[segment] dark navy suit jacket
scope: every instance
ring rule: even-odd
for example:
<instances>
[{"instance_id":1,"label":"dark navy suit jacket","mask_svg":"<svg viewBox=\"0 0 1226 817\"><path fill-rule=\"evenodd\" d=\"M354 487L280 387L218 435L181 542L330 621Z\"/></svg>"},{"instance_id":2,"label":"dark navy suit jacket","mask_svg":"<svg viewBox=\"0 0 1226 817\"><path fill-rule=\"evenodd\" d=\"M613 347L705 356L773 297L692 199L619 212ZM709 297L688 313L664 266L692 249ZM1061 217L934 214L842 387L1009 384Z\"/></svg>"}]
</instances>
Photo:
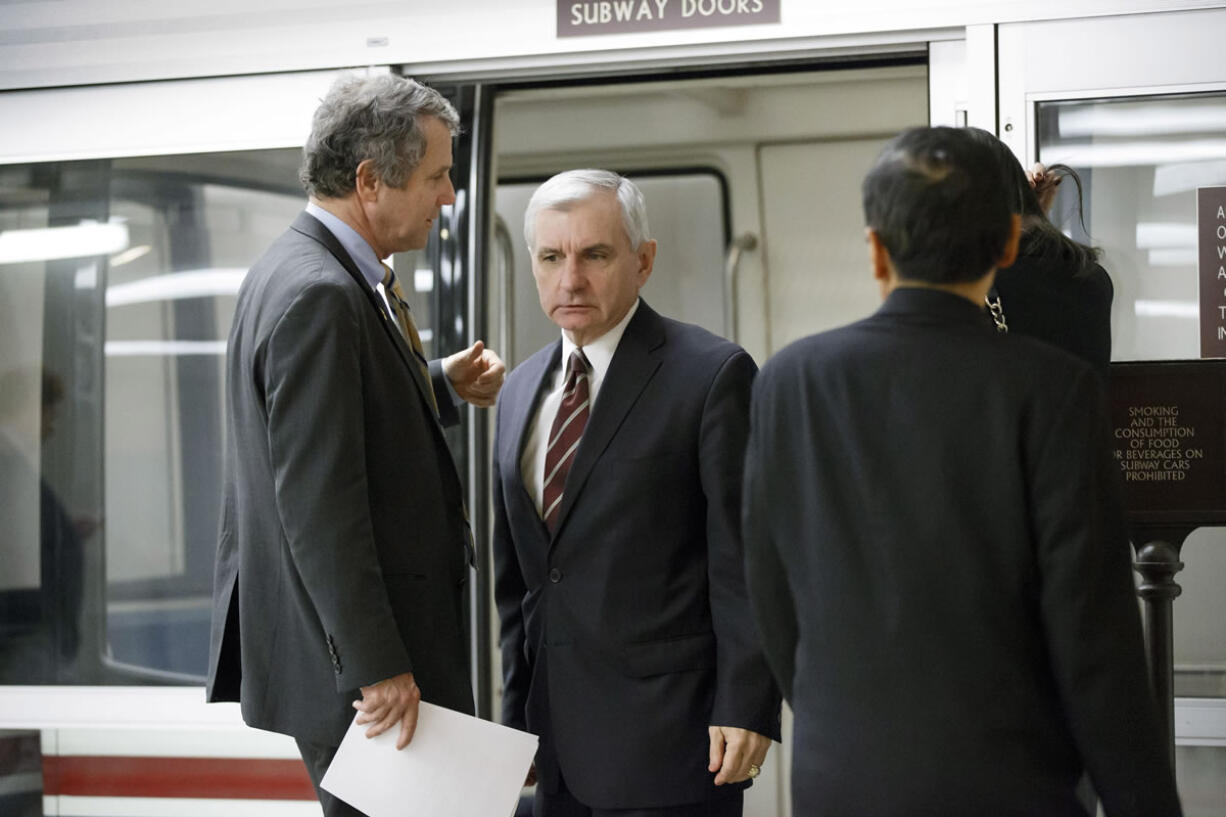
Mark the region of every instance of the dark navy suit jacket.
<instances>
[{"instance_id":1,"label":"dark navy suit jacket","mask_svg":"<svg viewBox=\"0 0 1226 817\"><path fill-rule=\"evenodd\" d=\"M739 522L740 482L750 388L757 367L741 348L698 327L665 319L641 302L610 363L566 483L557 528L551 537L522 481L521 454L539 401L560 361L561 340L541 350L511 373L500 395L494 471L494 545L497 603L502 622L503 722L542 735L537 764L542 786L556 792L560 771L570 791L583 803L595 808L644 808L697 802L727 794L733 787L715 787L707 769L709 725L742 727L779 739L779 699L757 642L745 594Z\"/></svg>"}]
</instances>

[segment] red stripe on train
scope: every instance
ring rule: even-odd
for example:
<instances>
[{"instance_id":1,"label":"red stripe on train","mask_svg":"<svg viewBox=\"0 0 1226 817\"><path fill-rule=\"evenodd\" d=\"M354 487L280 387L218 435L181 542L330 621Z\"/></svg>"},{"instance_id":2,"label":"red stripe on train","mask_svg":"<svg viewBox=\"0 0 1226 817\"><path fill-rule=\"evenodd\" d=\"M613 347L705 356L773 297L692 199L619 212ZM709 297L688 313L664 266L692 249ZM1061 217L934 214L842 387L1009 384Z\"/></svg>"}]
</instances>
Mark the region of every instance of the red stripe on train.
<instances>
[{"instance_id":1,"label":"red stripe on train","mask_svg":"<svg viewBox=\"0 0 1226 817\"><path fill-rule=\"evenodd\" d=\"M276 759L67 756L43 756L44 795L232 799L315 800L316 794L301 760Z\"/></svg>"}]
</instances>

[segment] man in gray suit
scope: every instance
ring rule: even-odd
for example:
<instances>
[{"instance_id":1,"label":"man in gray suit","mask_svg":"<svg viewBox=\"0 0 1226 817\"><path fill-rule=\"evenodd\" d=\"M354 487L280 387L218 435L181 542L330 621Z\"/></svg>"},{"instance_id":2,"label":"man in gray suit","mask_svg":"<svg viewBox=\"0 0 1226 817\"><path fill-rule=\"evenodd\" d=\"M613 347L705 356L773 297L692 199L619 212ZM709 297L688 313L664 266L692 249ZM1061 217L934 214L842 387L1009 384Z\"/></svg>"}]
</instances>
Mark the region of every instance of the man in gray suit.
<instances>
[{"instance_id":1,"label":"man in gray suit","mask_svg":"<svg viewBox=\"0 0 1226 817\"><path fill-rule=\"evenodd\" d=\"M239 700L248 725L294 736L316 788L355 713L371 737L398 726L400 749L411 740L421 700L471 714L473 705L463 625L463 588L473 556L459 478L440 425L459 420L455 395L477 406L492 406L505 374L503 363L480 342L441 361L426 362L414 322L391 270L380 260L398 252L424 247L440 208L455 201L449 174L458 116L443 96L410 80L386 75L339 80L317 110L299 175L311 198L306 210L251 269L240 290L228 348L227 435L222 520L216 566L208 700ZM327 815L357 814L352 808L319 791Z\"/></svg>"},{"instance_id":2,"label":"man in gray suit","mask_svg":"<svg viewBox=\"0 0 1226 817\"><path fill-rule=\"evenodd\" d=\"M1110 457L1104 395L1097 374L1088 364L1050 345L996 331L983 308L996 266L1008 267L1016 254L1020 226L992 149L961 129L918 127L887 145L863 185L872 272L886 297L877 313L852 325L806 338L777 353L755 381L744 486L747 579L767 658L794 710L793 812L808 817L1005 817L1087 817L1074 789L1085 768L1109 817L1177 817L1180 809L1147 678L1121 506Z\"/></svg>"}]
</instances>

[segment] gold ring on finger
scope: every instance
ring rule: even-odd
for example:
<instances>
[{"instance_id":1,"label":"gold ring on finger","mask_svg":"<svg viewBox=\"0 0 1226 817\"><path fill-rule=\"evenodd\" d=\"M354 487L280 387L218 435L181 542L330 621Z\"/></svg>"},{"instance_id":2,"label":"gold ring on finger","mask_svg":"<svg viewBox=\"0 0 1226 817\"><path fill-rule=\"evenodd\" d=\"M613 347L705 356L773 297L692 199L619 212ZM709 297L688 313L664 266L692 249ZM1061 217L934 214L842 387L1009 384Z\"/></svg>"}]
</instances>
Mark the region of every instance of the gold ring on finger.
<instances>
[{"instance_id":1,"label":"gold ring on finger","mask_svg":"<svg viewBox=\"0 0 1226 817\"><path fill-rule=\"evenodd\" d=\"M750 779L757 778L761 772L760 766L756 764L750 764L747 774Z\"/></svg>"}]
</instances>

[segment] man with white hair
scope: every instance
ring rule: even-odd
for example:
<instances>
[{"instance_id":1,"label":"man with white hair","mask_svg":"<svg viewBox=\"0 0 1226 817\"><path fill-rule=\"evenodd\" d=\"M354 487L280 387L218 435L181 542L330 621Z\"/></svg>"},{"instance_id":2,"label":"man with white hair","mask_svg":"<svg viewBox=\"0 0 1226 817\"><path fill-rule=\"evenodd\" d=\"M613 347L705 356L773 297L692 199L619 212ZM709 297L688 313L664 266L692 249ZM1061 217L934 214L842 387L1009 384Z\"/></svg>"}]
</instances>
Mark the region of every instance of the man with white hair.
<instances>
[{"instance_id":1,"label":"man with white hair","mask_svg":"<svg viewBox=\"0 0 1226 817\"><path fill-rule=\"evenodd\" d=\"M583 815L741 815L743 790L760 771L772 738L779 738L779 697L761 653L746 599L740 533L740 480L754 362L743 349L698 327L661 317L638 297L653 268L657 243L649 238L643 196L629 180L607 171L579 169L554 176L535 192L526 210L525 231L541 305L562 335L510 374L498 405L494 495L496 596L502 622L503 722L540 734L536 817Z\"/></svg>"}]
</instances>

